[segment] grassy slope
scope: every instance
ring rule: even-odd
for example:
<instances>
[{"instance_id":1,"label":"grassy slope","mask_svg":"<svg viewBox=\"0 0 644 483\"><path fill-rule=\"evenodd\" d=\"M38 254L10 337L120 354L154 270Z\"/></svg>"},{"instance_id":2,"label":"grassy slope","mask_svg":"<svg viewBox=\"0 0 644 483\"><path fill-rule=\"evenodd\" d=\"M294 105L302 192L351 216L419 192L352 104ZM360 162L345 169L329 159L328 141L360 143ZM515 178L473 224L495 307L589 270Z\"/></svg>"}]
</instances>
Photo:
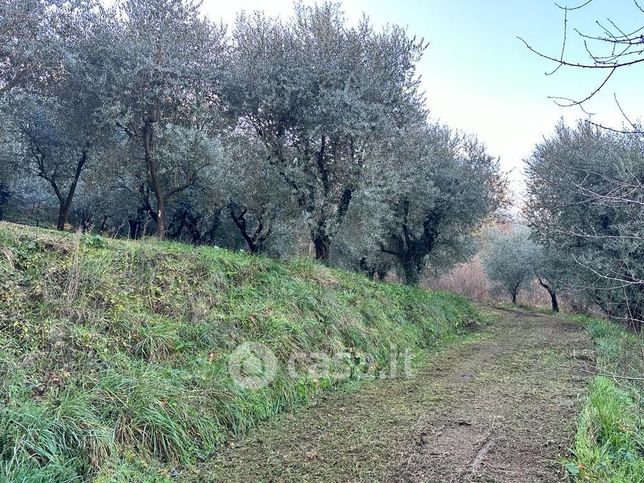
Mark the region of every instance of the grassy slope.
<instances>
[{"instance_id":1,"label":"grassy slope","mask_svg":"<svg viewBox=\"0 0 644 483\"><path fill-rule=\"evenodd\" d=\"M0 470L0 480L19 481L157 481L171 475L172 468L206 458L226 439L292 406L305 402L319 391L334 386L332 379L292 378L280 371L271 386L254 391L237 387L227 373L227 357L242 341L259 341L271 347L282 363L295 352L351 350L358 363L362 353L371 353L382 367L387 366L391 345L420 354L441 339L454 334L478 316L463 298L385 283L375 283L359 275L323 267L305 259L284 263L214 248L197 248L173 243L115 241L47 231L0 223Z\"/></svg>"},{"instance_id":2,"label":"grassy slope","mask_svg":"<svg viewBox=\"0 0 644 483\"><path fill-rule=\"evenodd\" d=\"M620 483L644 481L644 405L643 396L644 384L641 379L644 374L644 341L641 334L634 334L609 321L574 316L586 326L595 345L597 369L601 375L596 376L592 384L590 394L580 416L575 440L572 450L574 455L566 464L566 468L574 481L596 481ZM612 374L636 378L629 379L605 377Z\"/></svg>"}]
</instances>

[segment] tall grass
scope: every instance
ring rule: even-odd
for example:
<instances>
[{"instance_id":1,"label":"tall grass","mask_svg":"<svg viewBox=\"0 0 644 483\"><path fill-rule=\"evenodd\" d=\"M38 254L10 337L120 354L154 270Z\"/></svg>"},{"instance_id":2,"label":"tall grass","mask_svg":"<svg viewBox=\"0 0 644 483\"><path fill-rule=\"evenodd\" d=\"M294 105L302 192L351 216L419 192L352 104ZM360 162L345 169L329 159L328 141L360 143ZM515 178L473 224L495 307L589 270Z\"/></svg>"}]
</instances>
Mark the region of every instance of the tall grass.
<instances>
[{"instance_id":1,"label":"tall grass","mask_svg":"<svg viewBox=\"0 0 644 483\"><path fill-rule=\"evenodd\" d=\"M630 332L618 325L609 321L577 317L586 325L595 345L597 357L596 363L599 374L593 381L588 399L580 415L576 437L572 450L573 457L564 464L572 478L577 481L628 482L644 482L644 404L642 398L644 367L644 342L641 335Z\"/></svg>"},{"instance_id":2,"label":"tall grass","mask_svg":"<svg viewBox=\"0 0 644 483\"><path fill-rule=\"evenodd\" d=\"M438 341L459 331L478 317L469 304L457 296L383 283L302 260L285 263L214 248L198 248L170 243L106 240L99 237L57 233L0 223L0 481L42 482L109 481L165 481L177 470L208 457L231 437L334 386L335 380L295 377L280 371L271 385L254 391L235 384L227 372L228 355L244 341L262 342L274 352L282 365L293 352L347 352L356 355L370 353L381 368L388 364L392 346L418 354L431 349Z\"/></svg>"}]
</instances>

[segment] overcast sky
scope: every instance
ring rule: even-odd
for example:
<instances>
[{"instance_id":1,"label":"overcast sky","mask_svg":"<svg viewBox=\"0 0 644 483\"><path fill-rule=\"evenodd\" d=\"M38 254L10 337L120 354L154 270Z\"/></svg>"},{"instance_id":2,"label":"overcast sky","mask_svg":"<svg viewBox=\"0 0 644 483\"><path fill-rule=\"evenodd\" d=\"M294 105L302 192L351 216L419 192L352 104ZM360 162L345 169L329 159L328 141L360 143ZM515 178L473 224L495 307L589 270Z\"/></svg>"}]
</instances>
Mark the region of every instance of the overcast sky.
<instances>
[{"instance_id":1,"label":"overcast sky","mask_svg":"<svg viewBox=\"0 0 644 483\"><path fill-rule=\"evenodd\" d=\"M503 169L512 172L514 189L521 190L522 161L530 152L535 143L551 132L559 117L563 116L570 122L585 115L577 108L562 109L549 100L548 96L582 97L591 92L600 80L597 72L562 69L553 76L543 75L552 68L551 63L529 52L516 36L521 36L541 51L557 56L560 51L563 31L563 11L551 0L345 0L342 4L349 21L355 21L365 12L377 26L393 23L407 27L410 34L425 38L431 44L419 66L432 117L453 127L476 134L487 146L492 154L500 156ZM569 57L584 60L583 44L571 29L577 27L589 33L597 33L599 28L593 21L610 18L624 29L640 27L643 16L631 0L593 0L589 6L569 13ZM643 111L644 99L641 93L641 68L637 67L614 76L604 90L586 108L595 114L595 120L620 126L621 117L613 99L615 92L633 117L640 117ZM217 0L204 0L204 8L209 17L231 23L239 10L263 10L272 15L288 16L292 10L292 0L239 0L228 2ZM574 6L584 2L580 0L558 0L561 5Z\"/></svg>"}]
</instances>

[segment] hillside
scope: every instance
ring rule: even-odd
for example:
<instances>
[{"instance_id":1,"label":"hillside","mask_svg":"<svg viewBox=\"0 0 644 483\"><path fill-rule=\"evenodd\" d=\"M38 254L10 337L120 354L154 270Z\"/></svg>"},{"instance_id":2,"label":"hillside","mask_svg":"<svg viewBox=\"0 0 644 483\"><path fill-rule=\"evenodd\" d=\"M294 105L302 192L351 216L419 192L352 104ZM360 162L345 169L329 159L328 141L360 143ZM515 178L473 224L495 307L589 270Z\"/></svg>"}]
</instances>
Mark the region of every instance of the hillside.
<instances>
[{"instance_id":1,"label":"hillside","mask_svg":"<svg viewBox=\"0 0 644 483\"><path fill-rule=\"evenodd\" d=\"M362 276L329 268L305 259L285 263L216 248L190 246L149 240L135 242L54 232L0 223L0 442L0 481L157 481L175 476L180 469L211 457L232 435L243 433L256 424L360 375L370 366L381 376L405 349L417 358L429 353L436 343L462 330L479 316L464 298L391 284L373 282ZM271 383L255 389L238 385L228 372L229 356L244 342L260 343L276 356L277 371ZM287 372L284 365L294 354L343 354L331 363L352 369L348 372L332 372L326 377L313 377L304 371ZM245 372L260 374L252 365L240 365ZM305 365L316 358L303 358Z\"/></svg>"}]
</instances>

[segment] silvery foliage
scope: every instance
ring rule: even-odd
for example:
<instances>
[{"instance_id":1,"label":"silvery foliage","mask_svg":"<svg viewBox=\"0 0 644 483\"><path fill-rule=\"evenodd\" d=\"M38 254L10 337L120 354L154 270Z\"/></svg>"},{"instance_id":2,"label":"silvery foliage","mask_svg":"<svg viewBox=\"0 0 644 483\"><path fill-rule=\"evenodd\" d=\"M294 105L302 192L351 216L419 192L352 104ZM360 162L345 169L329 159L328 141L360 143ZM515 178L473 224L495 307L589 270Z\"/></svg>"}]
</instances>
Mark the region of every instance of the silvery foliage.
<instances>
[{"instance_id":1,"label":"silvery foliage","mask_svg":"<svg viewBox=\"0 0 644 483\"><path fill-rule=\"evenodd\" d=\"M270 161L270 153L264 144L254 137L234 132L225 138L223 157L216 167L216 177L213 181L213 200L224 208L225 216L232 220L235 227L244 240L248 250L254 253L267 251L273 237L289 220L297 217L298 210L291 201L288 188L277 169Z\"/></svg>"},{"instance_id":2,"label":"silvery foliage","mask_svg":"<svg viewBox=\"0 0 644 483\"><path fill-rule=\"evenodd\" d=\"M87 168L95 164L107 141L105 125L100 116L103 105L101 96L109 81L109 74L104 73L104 59L100 51L105 40L101 26L105 13L98 2L74 0L57 5L51 4L44 12L49 23L44 30L43 38L38 41L38 48L24 53L37 64L41 55L44 75L33 76L17 74L4 85L12 87L5 97L4 104L13 134L15 152L12 161L15 168L23 169L46 181L59 206L59 228L64 227L77 188Z\"/></svg>"},{"instance_id":3,"label":"silvery foliage","mask_svg":"<svg viewBox=\"0 0 644 483\"><path fill-rule=\"evenodd\" d=\"M234 56L230 60L225 95L242 128L247 129L263 142L270 155L270 162L275 165L305 217L318 258L327 259L331 243L345 218L353 197L363 178L365 165L370 161L374 147L383 145L391 132L422 112L422 100L415 75L415 64L424 49L424 42L409 38L405 30L394 26L377 33L365 18L355 27L348 26L341 10L336 4L325 3L311 7L297 3L293 19L288 21L269 18L260 13L239 16L233 31Z\"/></svg>"},{"instance_id":4,"label":"silvery foliage","mask_svg":"<svg viewBox=\"0 0 644 483\"><path fill-rule=\"evenodd\" d=\"M0 4L12 21L1 20L0 89L20 100L20 112L28 127L41 118L39 139L55 139L49 152L91 148L91 155L79 178L72 216L110 229L113 233L142 235L145 228L196 243L219 243L239 247L244 232L255 248L283 255L306 249L310 238L317 258L327 259L337 238L336 261L380 275L395 266L413 282L428 263L435 269L468 254L469 234L492 209L500 191L494 162L475 141L427 123L427 115L414 68L426 45L395 25L377 32L366 19L350 27L337 4L325 3L311 7L298 4L293 18L285 22L258 14L240 16L231 34L202 17L199 2L188 0L120 0L106 7L93 0L49 1L27 0ZM414 249L398 250L403 236L408 236ZM11 133L11 146L24 149L26 143ZM68 179L69 170L53 169L61 180ZM91 28L74 28L86 18ZM243 229L232 220L245 217Z\"/></svg>"},{"instance_id":5,"label":"silvery foliage","mask_svg":"<svg viewBox=\"0 0 644 483\"><path fill-rule=\"evenodd\" d=\"M568 273L566 286L573 292L584 295L608 314L631 324L635 327L641 327L644 308L644 170L644 142L640 135L606 131L581 121L574 127L569 127L560 122L553 135L538 145L527 162L528 196L526 211L534 237L549 250L555 250L560 254L559 263Z\"/></svg>"},{"instance_id":6,"label":"silvery foliage","mask_svg":"<svg viewBox=\"0 0 644 483\"><path fill-rule=\"evenodd\" d=\"M498 161L487 153L484 146L473 137L452 132L448 127L432 124L410 125L401 131L391 157L385 157L384 164L374 166L374 177L387 173L379 183L383 209L379 215L382 220L377 242L380 252L393 258L407 283L416 283L426 269L437 271L469 258L476 251L471 234L503 204L505 189L505 181L499 170Z\"/></svg>"},{"instance_id":7,"label":"silvery foliage","mask_svg":"<svg viewBox=\"0 0 644 483\"><path fill-rule=\"evenodd\" d=\"M61 49L62 45L58 42L60 31L57 16L61 9L69 8L70 3L77 5L80 2L66 2L62 0L0 0L0 96L7 94L14 88L27 83L46 82L55 77L60 70Z\"/></svg>"},{"instance_id":8,"label":"silvery foliage","mask_svg":"<svg viewBox=\"0 0 644 483\"><path fill-rule=\"evenodd\" d=\"M166 206L175 196L191 187L215 160L218 149L217 133L220 116L217 92L224 48L225 29L208 22L200 13L200 3L190 0L121 0L115 7L114 35L110 46L113 60L112 70L118 73L109 108L105 113L129 138L132 144L131 163L135 171L143 171L152 198L150 215L155 219L159 236L165 237Z\"/></svg>"},{"instance_id":9,"label":"silvery foliage","mask_svg":"<svg viewBox=\"0 0 644 483\"><path fill-rule=\"evenodd\" d=\"M497 284L498 288L510 296L513 303L517 302L517 297L521 289L528 288L534 277L534 269L539 253L539 248L530 238L530 230L526 227L517 227L508 233L496 228L487 229L482 238L482 253L481 260L485 271L489 279Z\"/></svg>"}]
</instances>

